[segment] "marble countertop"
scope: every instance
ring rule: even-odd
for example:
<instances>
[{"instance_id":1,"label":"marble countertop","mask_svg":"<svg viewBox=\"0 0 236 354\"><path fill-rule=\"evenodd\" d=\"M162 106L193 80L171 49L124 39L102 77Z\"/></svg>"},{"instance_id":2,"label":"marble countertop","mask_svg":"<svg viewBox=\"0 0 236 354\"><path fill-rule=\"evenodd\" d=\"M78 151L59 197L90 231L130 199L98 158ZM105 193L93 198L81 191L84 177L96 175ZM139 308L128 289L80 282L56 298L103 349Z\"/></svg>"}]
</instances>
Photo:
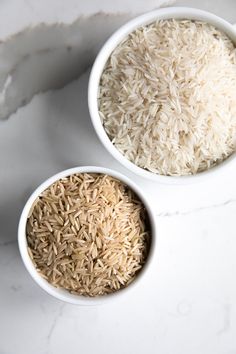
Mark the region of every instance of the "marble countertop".
<instances>
[{"instance_id":1,"label":"marble countertop","mask_svg":"<svg viewBox=\"0 0 236 354\"><path fill-rule=\"evenodd\" d=\"M223 175L206 182L181 186L156 185L131 174L108 154L98 140L91 125L87 105L88 68L78 78L61 89L38 94L26 105L10 116L8 120L0 121L0 278L0 354L63 354L67 351L71 354L116 354L149 353L172 354L236 354L236 230L235 226L236 204L236 166ZM95 165L108 166L126 174L141 186L155 205L158 224L158 249L155 266L148 276L144 287L116 302L96 307L78 307L60 302L48 295L36 285L24 267L17 246L17 226L21 210L29 195L38 184L56 172L77 165ZM196 6L216 13L232 22L236 22L236 4L234 0L220 1L177 1L177 5ZM32 0L22 2L22 18L14 28L12 23L7 29L0 28L0 39L21 28L32 12L35 23L43 18L43 6ZM61 10L65 20L72 19L61 4L54 13L55 2L50 1L48 19L54 22L53 14L59 18ZM0 3L0 16L9 14L10 20L16 18L16 14L11 12L14 1ZM154 6L150 0L150 9Z\"/></svg>"}]
</instances>

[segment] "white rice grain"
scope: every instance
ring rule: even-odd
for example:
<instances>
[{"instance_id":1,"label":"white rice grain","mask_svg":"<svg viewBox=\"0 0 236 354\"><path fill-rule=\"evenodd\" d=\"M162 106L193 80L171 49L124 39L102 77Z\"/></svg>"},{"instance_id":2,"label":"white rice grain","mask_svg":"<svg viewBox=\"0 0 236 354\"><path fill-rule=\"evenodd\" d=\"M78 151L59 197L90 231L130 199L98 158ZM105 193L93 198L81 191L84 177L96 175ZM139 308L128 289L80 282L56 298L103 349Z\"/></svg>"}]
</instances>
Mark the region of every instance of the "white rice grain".
<instances>
[{"instance_id":1,"label":"white rice grain","mask_svg":"<svg viewBox=\"0 0 236 354\"><path fill-rule=\"evenodd\" d=\"M180 20L161 20L147 26L141 27L130 34L112 53L101 76L98 100L101 120L110 139L119 151L128 159L140 167L155 173L165 175L188 175L203 171L221 162L235 151L236 133L236 50L231 40L223 33L211 25L200 21Z\"/></svg>"}]
</instances>

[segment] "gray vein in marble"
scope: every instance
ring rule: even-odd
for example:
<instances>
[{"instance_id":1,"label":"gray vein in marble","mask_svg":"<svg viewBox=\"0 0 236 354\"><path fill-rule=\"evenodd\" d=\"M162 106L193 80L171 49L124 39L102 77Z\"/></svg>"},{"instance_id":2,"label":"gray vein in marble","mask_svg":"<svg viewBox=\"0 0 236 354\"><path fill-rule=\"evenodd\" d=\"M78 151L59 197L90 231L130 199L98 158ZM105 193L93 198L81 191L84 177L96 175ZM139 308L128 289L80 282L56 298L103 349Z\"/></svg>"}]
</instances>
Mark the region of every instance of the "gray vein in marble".
<instances>
[{"instance_id":1,"label":"gray vein in marble","mask_svg":"<svg viewBox=\"0 0 236 354\"><path fill-rule=\"evenodd\" d=\"M22 288L22 286L20 285L11 285L10 288L13 292L19 292Z\"/></svg>"},{"instance_id":2,"label":"gray vein in marble","mask_svg":"<svg viewBox=\"0 0 236 354\"><path fill-rule=\"evenodd\" d=\"M45 354L49 354L50 350L50 344L52 336L56 326L58 323L59 318L62 317L64 308L65 308L66 304L64 303L62 303L59 307L57 312L53 320L49 330L48 334L46 338L46 347L47 349Z\"/></svg>"},{"instance_id":3,"label":"gray vein in marble","mask_svg":"<svg viewBox=\"0 0 236 354\"><path fill-rule=\"evenodd\" d=\"M0 42L0 119L7 118L19 108L29 102L35 94L53 89L62 88L68 83L79 77L91 64L99 49L110 35L118 28L128 20L140 13L137 9L135 13L129 11L109 13L100 11L88 16L80 15L76 20L69 24L57 22L51 24L41 23L34 27L27 27L11 36ZM160 0L155 7L173 4L174 0Z\"/></svg>"},{"instance_id":4,"label":"gray vein in marble","mask_svg":"<svg viewBox=\"0 0 236 354\"><path fill-rule=\"evenodd\" d=\"M185 300L186 301L182 301L178 304L177 309L177 313L181 316L187 316L191 313L192 309L192 306L190 302L189 304L189 302Z\"/></svg>"},{"instance_id":5,"label":"gray vein in marble","mask_svg":"<svg viewBox=\"0 0 236 354\"><path fill-rule=\"evenodd\" d=\"M156 216L159 217L171 217L182 216L186 216L197 213L207 210L218 208L220 208L231 204L236 203L236 199L230 199L220 203L207 206L205 206L199 207L184 211L180 211L166 212L156 213ZM0 247L6 247L13 244L17 243L17 240L15 239L13 240L0 241Z\"/></svg>"},{"instance_id":6,"label":"gray vein in marble","mask_svg":"<svg viewBox=\"0 0 236 354\"><path fill-rule=\"evenodd\" d=\"M17 241L15 238L14 240L4 241L0 242L0 247L5 247L16 243Z\"/></svg>"},{"instance_id":7,"label":"gray vein in marble","mask_svg":"<svg viewBox=\"0 0 236 354\"><path fill-rule=\"evenodd\" d=\"M127 13L108 14L100 12L88 17L80 16L75 22L68 24L56 23L51 25L43 24L31 28L27 28L4 41L0 43L0 64L1 68L0 75L0 119L7 118L20 107L29 102L35 94L53 89L61 88L78 77L91 65L94 58L99 49L112 32L134 15Z\"/></svg>"},{"instance_id":8,"label":"gray vein in marble","mask_svg":"<svg viewBox=\"0 0 236 354\"><path fill-rule=\"evenodd\" d=\"M169 311L166 313L170 316L175 318L186 317L190 315L192 311L192 305L189 301L185 300L183 300L179 302L176 307L176 311L175 312Z\"/></svg>"},{"instance_id":9,"label":"gray vein in marble","mask_svg":"<svg viewBox=\"0 0 236 354\"><path fill-rule=\"evenodd\" d=\"M205 206L199 207L184 211L180 211L166 212L157 213L156 216L161 217L166 217L183 216L201 212L207 210L212 209L219 208L232 204L236 202L236 199L230 199L223 202L216 204Z\"/></svg>"},{"instance_id":10,"label":"gray vein in marble","mask_svg":"<svg viewBox=\"0 0 236 354\"><path fill-rule=\"evenodd\" d=\"M231 306L230 304L226 304L223 306L224 316L222 329L220 329L217 333L218 336L224 335L226 333L230 330L231 324Z\"/></svg>"}]
</instances>

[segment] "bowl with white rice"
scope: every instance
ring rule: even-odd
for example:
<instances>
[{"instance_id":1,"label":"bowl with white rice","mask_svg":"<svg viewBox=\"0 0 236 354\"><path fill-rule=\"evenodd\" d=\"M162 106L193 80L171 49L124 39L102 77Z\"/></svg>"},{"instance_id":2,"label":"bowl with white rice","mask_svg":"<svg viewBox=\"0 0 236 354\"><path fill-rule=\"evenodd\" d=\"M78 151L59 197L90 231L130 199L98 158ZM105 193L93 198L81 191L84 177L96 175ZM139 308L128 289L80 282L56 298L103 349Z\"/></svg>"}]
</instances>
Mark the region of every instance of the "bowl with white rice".
<instances>
[{"instance_id":1,"label":"bowl with white rice","mask_svg":"<svg viewBox=\"0 0 236 354\"><path fill-rule=\"evenodd\" d=\"M69 303L80 305L96 305L106 302L113 301L128 293L139 284L146 285L143 281L149 273L156 251L156 221L152 207L141 190L130 180L116 171L104 168L91 166L84 166L63 171L51 177L39 186L32 194L28 200L21 214L18 230L18 240L21 256L27 270L39 286L52 296Z\"/></svg>"},{"instance_id":2,"label":"bowl with white rice","mask_svg":"<svg viewBox=\"0 0 236 354\"><path fill-rule=\"evenodd\" d=\"M236 32L234 26L214 14L191 8L171 7L153 11L133 19L113 34L100 51L94 63L90 76L88 92L88 104L93 125L99 138L108 151L122 164L131 171L143 177L162 183L178 184L202 180L218 173L222 173L235 162L236 138Z\"/></svg>"}]
</instances>

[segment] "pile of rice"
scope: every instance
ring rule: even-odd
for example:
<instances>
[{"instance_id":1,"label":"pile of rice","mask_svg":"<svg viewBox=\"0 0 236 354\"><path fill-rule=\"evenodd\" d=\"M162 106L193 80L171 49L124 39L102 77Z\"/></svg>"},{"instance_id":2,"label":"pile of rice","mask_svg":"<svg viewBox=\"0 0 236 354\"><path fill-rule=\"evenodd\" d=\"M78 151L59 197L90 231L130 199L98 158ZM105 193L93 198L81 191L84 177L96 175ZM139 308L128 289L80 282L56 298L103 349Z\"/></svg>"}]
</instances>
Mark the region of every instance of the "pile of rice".
<instances>
[{"instance_id":1,"label":"pile of rice","mask_svg":"<svg viewBox=\"0 0 236 354\"><path fill-rule=\"evenodd\" d=\"M93 296L108 294L126 286L134 279L146 260L150 239L150 235L145 208L139 199L129 188L119 181L109 176L100 174L84 174L75 174L57 181L44 191L34 204L28 217L26 230L29 254L38 272L50 283L55 286L64 288L75 294Z\"/></svg>"},{"instance_id":2,"label":"pile of rice","mask_svg":"<svg viewBox=\"0 0 236 354\"><path fill-rule=\"evenodd\" d=\"M236 129L236 50L232 42L226 35L207 23L196 21L171 19L159 21L138 29L133 32L114 50L107 63L101 77L98 99L101 120L110 139L119 151L128 159L140 167L158 174L167 175L189 175L208 169L222 161L235 151Z\"/></svg>"}]
</instances>

